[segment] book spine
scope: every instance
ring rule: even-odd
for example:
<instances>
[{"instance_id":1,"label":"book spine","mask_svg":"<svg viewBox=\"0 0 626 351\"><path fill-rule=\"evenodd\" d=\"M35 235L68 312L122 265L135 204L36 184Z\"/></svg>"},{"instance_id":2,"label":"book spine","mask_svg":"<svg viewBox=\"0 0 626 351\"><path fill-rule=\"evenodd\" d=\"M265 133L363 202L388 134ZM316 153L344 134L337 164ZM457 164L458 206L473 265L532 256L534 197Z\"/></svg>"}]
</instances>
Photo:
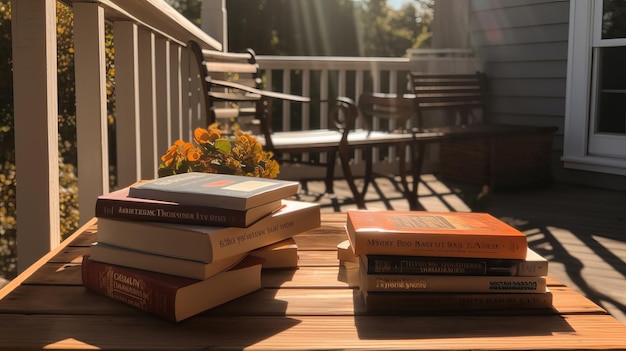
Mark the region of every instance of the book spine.
<instances>
[{"instance_id":1,"label":"book spine","mask_svg":"<svg viewBox=\"0 0 626 351\"><path fill-rule=\"evenodd\" d=\"M545 277L518 277L496 276L457 276L453 278L446 276L424 275L375 275L363 274L361 277L361 289L366 291L413 292L469 292L492 293L545 293L547 286Z\"/></svg>"},{"instance_id":2,"label":"book spine","mask_svg":"<svg viewBox=\"0 0 626 351\"><path fill-rule=\"evenodd\" d=\"M482 235L436 234L414 234L400 233L354 232L348 231L355 254L360 255L374 254L385 255L398 255L444 257L482 258L489 259L525 259L527 251L527 242L525 237Z\"/></svg>"},{"instance_id":3,"label":"book spine","mask_svg":"<svg viewBox=\"0 0 626 351\"><path fill-rule=\"evenodd\" d=\"M501 276L542 276L547 275L547 262L537 261L507 260L493 260L466 258L414 256L379 255L366 255L367 263L367 274L404 274L427 275L488 275Z\"/></svg>"},{"instance_id":4,"label":"book spine","mask_svg":"<svg viewBox=\"0 0 626 351\"><path fill-rule=\"evenodd\" d=\"M174 310L176 292L162 284L157 280L150 277L141 275L138 271L121 266L113 265L94 261L85 256L82 262L82 282L84 287L91 291L110 298L152 314L170 321L176 321Z\"/></svg>"},{"instance_id":5,"label":"book spine","mask_svg":"<svg viewBox=\"0 0 626 351\"><path fill-rule=\"evenodd\" d=\"M170 223L178 223L202 225L217 226L226 226L245 227L245 212L218 208L210 208L199 206L172 204L167 204L119 200L100 199L96 200L95 217L130 220L137 220Z\"/></svg>"},{"instance_id":6,"label":"book spine","mask_svg":"<svg viewBox=\"0 0 626 351\"><path fill-rule=\"evenodd\" d=\"M121 221L109 219L102 219L98 224L99 229L98 240L103 243L128 249L132 249L146 252L208 263L247 252L291 237L302 232L319 227L321 223L319 205L308 205L295 209L289 209L289 205L283 208L283 212L279 211L258 221L246 228L228 227L219 228L215 227L194 227L183 225L161 225L136 221Z\"/></svg>"},{"instance_id":7,"label":"book spine","mask_svg":"<svg viewBox=\"0 0 626 351\"><path fill-rule=\"evenodd\" d=\"M297 234L313 229L318 228L321 224L320 210L318 206L312 206L300 210L291 212L276 216L269 217L265 220L260 221L256 224L238 231L219 231L210 235L211 243L213 250L213 260L218 260L254 250L273 243L292 237Z\"/></svg>"},{"instance_id":8,"label":"book spine","mask_svg":"<svg viewBox=\"0 0 626 351\"><path fill-rule=\"evenodd\" d=\"M457 294L397 293L378 293L374 292L365 294L366 309L370 312L401 313L456 311L478 311L482 313L486 311L505 311L509 314L511 310L550 309L553 305L553 296L551 292L539 294L533 293L523 293L513 294L503 293L483 294L479 293Z\"/></svg>"}]
</instances>

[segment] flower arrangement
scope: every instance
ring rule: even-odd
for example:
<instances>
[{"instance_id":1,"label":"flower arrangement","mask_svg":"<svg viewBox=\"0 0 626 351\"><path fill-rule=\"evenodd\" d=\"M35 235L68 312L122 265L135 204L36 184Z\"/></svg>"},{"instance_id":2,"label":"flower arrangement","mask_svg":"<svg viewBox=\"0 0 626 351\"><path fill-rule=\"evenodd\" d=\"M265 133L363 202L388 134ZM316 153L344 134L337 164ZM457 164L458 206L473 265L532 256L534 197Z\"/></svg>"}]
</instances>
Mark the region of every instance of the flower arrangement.
<instances>
[{"instance_id":1,"label":"flower arrangement","mask_svg":"<svg viewBox=\"0 0 626 351\"><path fill-rule=\"evenodd\" d=\"M217 173L268 178L276 178L279 172L279 165L273 158L273 152L264 151L262 146L253 136L235 129L234 135L227 135L211 125L207 128L195 128L194 133L194 143L177 140L161 158L162 162L159 167L159 176L164 176L195 171L211 173Z\"/></svg>"}]
</instances>

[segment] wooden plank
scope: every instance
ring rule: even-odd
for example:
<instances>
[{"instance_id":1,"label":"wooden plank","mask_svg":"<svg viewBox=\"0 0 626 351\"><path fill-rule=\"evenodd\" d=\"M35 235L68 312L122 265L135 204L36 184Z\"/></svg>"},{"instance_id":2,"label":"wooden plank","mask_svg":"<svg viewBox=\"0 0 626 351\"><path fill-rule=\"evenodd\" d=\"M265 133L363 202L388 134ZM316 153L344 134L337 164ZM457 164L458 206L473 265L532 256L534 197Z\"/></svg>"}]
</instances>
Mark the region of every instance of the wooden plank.
<instances>
[{"instance_id":1,"label":"wooden plank","mask_svg":"<svg viewBox=\"0 0 626 351\"><path fill-rule=\"evenodd\" d=\"M425 317L421 318L401 317L345 317L305 316L297 318L268 317L225 318L220 316L214 317L194 318L177 325L156 319L137 316L115 318L115 323L108 322L99 316L2 315L0 319L0 339L6 348L39 348L56 349L99 348L122 349L137 348L155 350L203 349L222 350L244 349L249 350L324 349L447 350L467 350L470 344L472 349L497 350L514 348L518 350L561 349L623 349L626 344L626 327L609 316L530 316L520 319L506 317L456 317L452 324L449 317Z\"/></svg>"},{"instance_id":2,"label":"wooden plank","mask_svg":"<svg viewBox=\"0 0 626 351\"><path fill-rule=\"evenodd\" d=\"M357 288L343 287L345 288L286 288L280 289L266 288L225 304L207 312L208 315L239 316L286 315L290 316L309 315L335 315L366 314L362 299ZM0 300L0 312L16 314L100 315L148 315L141 311L112 299L89 292L81 286L27 286L19 286L8 299ZM550 287L554 294L554 311L512 311L474 312L474 314L507 314L511 315L536 314L551 314L558 313L564 315L597 314L608 314L605 310L568 287ZM468 312L455 315L471 315ZM427 315L438 315L435 311Z\"/></svg>"}]
</instances>

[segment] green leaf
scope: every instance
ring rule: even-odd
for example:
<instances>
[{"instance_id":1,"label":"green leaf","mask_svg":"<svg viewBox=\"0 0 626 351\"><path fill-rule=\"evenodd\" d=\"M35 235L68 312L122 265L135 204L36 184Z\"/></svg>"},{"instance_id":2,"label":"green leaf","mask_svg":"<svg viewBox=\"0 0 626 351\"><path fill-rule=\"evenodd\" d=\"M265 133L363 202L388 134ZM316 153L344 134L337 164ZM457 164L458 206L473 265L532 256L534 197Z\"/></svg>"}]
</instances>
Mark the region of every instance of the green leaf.
<instances>
[{"instance_id":1,"label":"green leaf","mask_svg":"<svg viewBox=\"0 0 626 351\"><path fill-rule=\"evenodd\" d=\"M215 141L214 146L216 150L223 154L229 154L231 150L231 145L230 141L223 139L219 139Z\"/></svg>"}]
</instances>

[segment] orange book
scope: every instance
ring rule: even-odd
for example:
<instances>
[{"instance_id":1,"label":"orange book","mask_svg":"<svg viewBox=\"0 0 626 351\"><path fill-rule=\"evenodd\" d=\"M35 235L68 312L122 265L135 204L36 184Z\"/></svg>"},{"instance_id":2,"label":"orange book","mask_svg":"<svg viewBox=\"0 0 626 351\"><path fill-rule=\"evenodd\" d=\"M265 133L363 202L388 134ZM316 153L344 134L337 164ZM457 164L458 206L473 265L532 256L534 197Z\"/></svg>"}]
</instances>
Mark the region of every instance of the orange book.
<instances>
[{"instance_id":1,"label":"orange book","mask_svg":"<svg viewBox=\"0 0 626 351\"><path fill-rule=\"evenodd\" d=\"M373 210L352 210L347 213L346 231L355 255L374 254L455 257L470 257L508 259L525 259L527 251L527 239L523 233L487 213L407 211Z\"/></svg>"}]
</instances>

